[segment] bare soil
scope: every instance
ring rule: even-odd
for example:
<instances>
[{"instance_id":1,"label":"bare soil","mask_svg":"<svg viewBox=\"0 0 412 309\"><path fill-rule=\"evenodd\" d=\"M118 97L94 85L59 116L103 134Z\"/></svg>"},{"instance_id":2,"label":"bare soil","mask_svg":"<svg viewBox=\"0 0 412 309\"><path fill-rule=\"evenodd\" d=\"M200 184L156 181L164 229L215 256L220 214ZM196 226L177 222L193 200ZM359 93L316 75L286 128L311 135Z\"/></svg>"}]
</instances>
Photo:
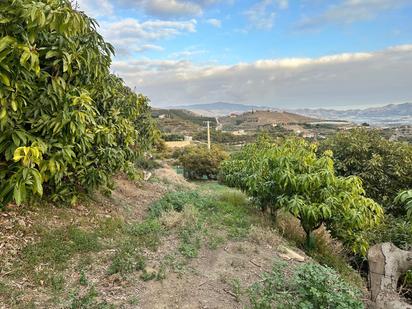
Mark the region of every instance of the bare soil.
<instances>
[{"instance_id":1,"label":"bare soil","mask_svg":"<svg viewBox=\"0 0 412 309\"><path fill-rule=\"evenodd\" d=\"M81 278L79 267L86 257L81 255L73 257L68 268L63 271L65 286L62 294L53 295L43 283L35 284L27 278L32 274L23 275L19 278L8 278L13 269L13 264L19 257L22 248L38 240L38 230L39 226L51 229L70 224L75 224L87 229L94 229L103 218L119 218L125 221L139 221L146 217L149 206L171 190L193 189L195 185L188 183L169 167L165 166L155 172L153 177L149 182L137 183L127 180L123 175L116 178L116 188L109 197L97 193L91 202L71 208L49 205L25 207L10 205L6 212L0 213L0 308L143 308L147 309L166 308L243 308L248 302L245 290L253 283L260 280L262 272L270 270L274 258L278 256L278 246L286 242L273 231L259 231L240 241L228 240L213 250L203 245L197 257L184 260L178 254L179 236L173 233L163 236L160 246L154 251L147 250L143 252L147 260L147 269L159 271L165 265L166 272L165 277L158 280L143 281L140 277L142 272L135 272L125 276L118 274L108 275L107 271L114 253L112 249L105 249L87 256L91 260L84 269L87 279L87 286L79 285ZM78 297L86 296L90 291L90 285L98 292L97 300L102 303L94 307L83 305L77 307L70 303L74 286ZM110 303L113 307L103 307L102 302ZM298 253L308 259L304 254L296 249ZM300 262L290 260L291 264ZM8 288L2 290L1 284Z\"/></svg>"}]
</instances>

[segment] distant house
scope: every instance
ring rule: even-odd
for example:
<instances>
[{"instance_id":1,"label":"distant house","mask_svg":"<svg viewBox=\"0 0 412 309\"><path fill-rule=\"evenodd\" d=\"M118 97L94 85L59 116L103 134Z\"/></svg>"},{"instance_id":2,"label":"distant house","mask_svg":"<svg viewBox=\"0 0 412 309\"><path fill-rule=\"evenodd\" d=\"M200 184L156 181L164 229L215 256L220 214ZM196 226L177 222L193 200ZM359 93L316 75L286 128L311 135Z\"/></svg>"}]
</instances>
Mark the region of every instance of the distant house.
<instances>
[{"instance_id":1,"label":"distant house","mask_svg":"<svg viewBox=\"0 0 412 309\"><path fill-rule=\"evenodd\" d=\"M159 119L163 119L166 118L166 115L164 114L162 114L158 116Z\"/></svg>"}]
</instances>

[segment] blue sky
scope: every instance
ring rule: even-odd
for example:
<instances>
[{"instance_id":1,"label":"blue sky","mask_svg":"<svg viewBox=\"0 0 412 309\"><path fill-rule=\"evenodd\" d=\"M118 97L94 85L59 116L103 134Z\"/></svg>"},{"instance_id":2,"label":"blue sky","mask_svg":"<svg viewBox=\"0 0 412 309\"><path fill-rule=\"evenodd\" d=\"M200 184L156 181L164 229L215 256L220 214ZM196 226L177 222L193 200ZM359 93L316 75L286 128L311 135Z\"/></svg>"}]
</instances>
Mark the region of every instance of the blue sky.
<instances>
[{"instance_id":1,"label":"blue sky","mask_svg":"<svg viewBox=\"0 0 412 309\"><path fill-rule=\"evenodd\" d=\"M127 84L150 97L154 106L179 105L220 101L248 104L267 105L282 108L318 107L349 108L412 101L412 31L412 0L338 0L334 1L314 0L258 0L254 1L236 0L79 0L80 9L97 19L100 25L100 31L109 42L113 43L117 51L112 67L114 72L124 78Z\"/></svg>"}]
</instances>

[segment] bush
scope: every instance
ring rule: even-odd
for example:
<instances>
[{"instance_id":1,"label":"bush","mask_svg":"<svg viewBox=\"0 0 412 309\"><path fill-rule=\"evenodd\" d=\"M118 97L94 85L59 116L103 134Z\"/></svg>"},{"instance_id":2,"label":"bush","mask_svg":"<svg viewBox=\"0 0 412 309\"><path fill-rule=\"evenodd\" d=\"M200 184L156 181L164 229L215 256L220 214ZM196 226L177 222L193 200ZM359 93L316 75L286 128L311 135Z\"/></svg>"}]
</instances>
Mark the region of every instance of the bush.
<instances>
[{"instance_id":1,"label":"bush","mask_svg":"<svg viewBox=\"0 0 412 309\"><path fill-rule=\"evenodd\" d=\"M70 1L62 0L18 0L0 2L1 21L0 32L0 132L0 206L14 201L19 205L34 196L46 194L56 201L75 201L77 193L90 190L108 183L111 175L120 170L131 172L134 159L148 148L159 136L151 118L148 98L136 94L124 85L123 80L109 73L113 48L96 32L96 22L83 13L72 8Z\"/></svg>"},{"instance_id":2,"label":"bush","mask_svg":"<svg viewBox=\"0 0 412 309\"><path fill-rule=\"evenodd\" d=\"M199 207L207 207L212 202L209 198L202 196L196 191L183 191L178 192L172 192L167 194L161 199L152 205L150 209L151 216L159 217L163 212L173 211L182 212L186 205L195 205Z\"/></svg>"},{"instance_id":3,"label":"bush","mask_svg":"<svg viewBox=\"0 0 412 309\"><path fill-rule=\"evenodd\" d=\"M293 270L293 274L290 278L290 270L286 278L284 268L288 265L284 262L276 262L271 272L264 275L264 277L262 281L251 286L249 290L249 296L252 309L289 308L344 308L348 309L357 308L365 308L360 299L361 292L344 281L340 277L333 269L313 263L305 264L299 266Z\"/></svg>"},{"instance_id":4,"label":"bush","mask_svg":"<svg viewBox=\"0 0 412 309\"><path fill-rule=\"evenodd\" d=\"M403 217L395 217L391 215L386 215L383 223L368 231L367 234L368 241L372 244L376 244L386 242L391 242L401 249L406 250L412 250L412 223Z\"/></svg>"},{"instance_id":5,"label":"bush","mask_svg":"<svg viewBox=\"0 0 412 309\"><path fill-rule=\"evenodd\" d=\"M179 160L185 171L185 176L190 179L201 179L205 176L209 179L216 179L218 174L219 170L220 163L228 157L227 153L220 148L216 146L211 147L211 151L205 146L190 146L185 148L183 153L179 156Z\"/></svg>"},{"instance_id":6,"label":"bush","mask_svg":"<svg viewBox=\"0 0 412 309\"><path fill-rule=\"evenodd\" d=\"M321 145L320 152L329 149L333 151L336 171L339 175L344 176L355 175L361 178L367 195L385 206L389 205L393 200L399 191L412 188L412 146L405 143L393 142L384 139L377 130L369 130L363 128L340 133L328 139ZM392 214L397 215L398 208L386 209Z\"/></svg>"}]
</instances>

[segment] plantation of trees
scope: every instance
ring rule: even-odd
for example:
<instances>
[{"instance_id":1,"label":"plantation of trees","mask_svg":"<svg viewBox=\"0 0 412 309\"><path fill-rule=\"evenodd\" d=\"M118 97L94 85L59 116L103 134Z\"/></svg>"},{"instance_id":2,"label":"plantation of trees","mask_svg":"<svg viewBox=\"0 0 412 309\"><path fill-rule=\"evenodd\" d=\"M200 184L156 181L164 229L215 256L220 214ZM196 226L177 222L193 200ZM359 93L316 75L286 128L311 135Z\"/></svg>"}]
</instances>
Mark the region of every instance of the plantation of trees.
<instances>
[{"instance_id":1,"label":"plantation of trees","mask_svg":"<svg viewBox=\"0 0 412 309\"><path fill-rule=\"evenodd\" d=\"M222 164L222 179L225 184L241 189L256 200L262 209L269 209L274 219L279 208L289 212L299 220L306 234L306 244L308 248L314 248L313 232L323 224L330 230L331 234L350 246L356 252L365 254L367 249L367 242L363 236L364 231L380 223L383 216L383 208L371 199L365 196L361 181L357 176L342 177L335 174L334 165L331 152L327 151L321 155L317 155L317 146L300 139L291 138L275 143L262 137L257 143L248 145L231 159Z\"/></svg>"},{"instance_id":2,"label":"plantation of trees","mask_svg":"<svg viewBox=\"0 0 412 309\"><path fill-rule=\"evenodd\" d=\"M119 171L134 173L133 161L152 145L159 135L151 118L147 97L136 94L124 85L123 81L109 72L113 48L97 33L95 21L79 11L73 9L70 2L65 0L34 1L24 0L0 1L0 207L14 200L18 205L36 196L46 195L54 201L62 200L75 202L78 194L84 191L89 191L99 186L110 186L110 176Z\"/></svg>"}]
</instances>

